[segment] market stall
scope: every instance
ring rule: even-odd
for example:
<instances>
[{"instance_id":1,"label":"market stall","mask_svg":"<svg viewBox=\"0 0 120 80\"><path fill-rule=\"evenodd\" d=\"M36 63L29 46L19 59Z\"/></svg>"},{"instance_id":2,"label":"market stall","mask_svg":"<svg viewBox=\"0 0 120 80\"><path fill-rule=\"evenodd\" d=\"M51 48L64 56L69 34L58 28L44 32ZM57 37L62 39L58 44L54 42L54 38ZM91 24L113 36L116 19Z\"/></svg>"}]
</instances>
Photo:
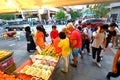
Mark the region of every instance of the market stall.
<instances>
[{"instance_id":1,"label":"market stall","mask_svg":"<svg viewBox=\"0 0 120 80\"><path fill-rule=\"evenodd\" d=\"M20 79L25 80L50 80L50 78L60 59L60 54L56 54L55 49L51 46L47 46L47 47L40 52L40 54L37 50L34 54L35 55L31 55L29 59L28 59L19 67L14 71L18 73L18 76L16 76Z\"/></svg>"},{"instance_id":2,"label":"market stall","mask_svg":"<svg viewBox=\"0 0 120 80\"><path fill-rule=\"evenodd\" d=\"M6 50L0 50L0 70L6 72L4 73L8 73L8 74L12 72L16 69L16 64L15 66L14 60L12 54L13 56L13 52Z\"/></svg>"}]
</instances>

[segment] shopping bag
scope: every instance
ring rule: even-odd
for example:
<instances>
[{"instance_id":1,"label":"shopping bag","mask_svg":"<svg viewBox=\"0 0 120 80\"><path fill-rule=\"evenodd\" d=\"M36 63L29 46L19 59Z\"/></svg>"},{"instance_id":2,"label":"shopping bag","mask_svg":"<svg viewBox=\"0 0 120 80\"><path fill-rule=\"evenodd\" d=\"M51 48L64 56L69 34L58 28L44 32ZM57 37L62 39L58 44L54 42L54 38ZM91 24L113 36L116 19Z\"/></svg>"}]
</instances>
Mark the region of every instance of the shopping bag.
<instances>
[{"instance_id":1,"label":"shopping bag","mask_svg":"<svg viewBox=\"0 0 120 80\"><path fill-rule=\"evenodd\" d=\"M27 44L30 44L30 41L27 41Z\"/></svg>"},{"instance_id":2,"label":"shopping bag","mask_svg":"<svg viewBox=\"0 0 120 80\"><path fill-rule=\"evenodd\" d=\"M41 50L39 46L36 46L37 51L38 51L40 54Z\"/></svg>"}]
</instances>

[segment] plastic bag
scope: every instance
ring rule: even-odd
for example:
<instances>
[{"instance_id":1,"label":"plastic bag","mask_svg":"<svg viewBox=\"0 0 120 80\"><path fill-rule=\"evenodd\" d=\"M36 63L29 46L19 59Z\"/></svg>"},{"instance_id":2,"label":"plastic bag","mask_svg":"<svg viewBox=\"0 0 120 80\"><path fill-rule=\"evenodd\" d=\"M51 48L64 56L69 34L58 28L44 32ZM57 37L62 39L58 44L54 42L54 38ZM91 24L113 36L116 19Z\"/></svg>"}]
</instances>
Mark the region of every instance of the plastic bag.
<instances>
[{"instance_id":1,"label":"plastic bag","mask_svg":"<svg viewBox=\"0 0 120 80\"><path fill-rule=\"evenodd\" d=\"M39 46L37 44L36 48L39 53L41 52L41 50Z\"/></svg>"}]
</instances>

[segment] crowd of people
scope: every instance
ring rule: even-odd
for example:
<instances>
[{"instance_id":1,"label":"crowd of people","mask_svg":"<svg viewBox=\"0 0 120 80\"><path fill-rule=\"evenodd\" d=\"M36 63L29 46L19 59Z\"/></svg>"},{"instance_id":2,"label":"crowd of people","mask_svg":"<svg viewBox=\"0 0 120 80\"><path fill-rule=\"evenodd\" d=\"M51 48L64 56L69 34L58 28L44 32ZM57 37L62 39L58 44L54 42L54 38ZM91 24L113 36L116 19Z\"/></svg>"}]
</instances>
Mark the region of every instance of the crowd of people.
<instances>
[{"instance_id":1,"label":"crowd of people","mask_svg":"<svg viewBox=\"0 0 120 80\"><path fill-rule=\"evenodd\" d=\"M120 51L118 47L118 43L120 35L120 31L117 27L117 26L113 21L109 26L108 24L104 24L100 26L96 26L96 28L92 29L92 27L91 23L87 23L87 27L83 28L82 29L81 24L80 26L81 21L77 22L80 23L76 25L73 20L73 22L72 23L68 23L65 27L62 28L62 31L59 32L57 29L57 26L55 25L52 26L52 30L49 35L52 41L51 45L53 45L57 53L62 55L63 63L63 69L61 69L62 72L67 73L68 71L69 59L70 53L71 53L73 57L72 61L74 62L70 64L70 65L75 68L77 67L77 63L79 54L80 54L81 58L84 58L83 54L85 53L84 50L85 49L87 50L87 54L91 56L92 58L93 63L94 63L99 67L101 67L101 65L100 61L102 60L102 56L103 56L102 52L105 51L111 41L112 41L111 49L112 48L114 47L118 49L116 56L118 54L116 62L114 60L114 65L118 64L117 63L119 54L120 54ZM36 33L35 33L33 38L31 33L30 28L29 26L25 28L26 33L27 45L27 51L30 52L30 50L36 50L36 46L38 46L41 48L39 49L44 49L46 45L45 46L46 39L44 38L48 36L48 35L43 26L44 25L37 25L36 29L37 29ZM114 66L114 68L113 72L109 72L107 76L107 80L111 80L110 79L111 76L116 77L119 75L120 75L120 70L119 72L120 67L119 67ZM34 41L33 39L34 37ZM120 66L120 64L118 65Z\"/></svg>"}]
</instances>

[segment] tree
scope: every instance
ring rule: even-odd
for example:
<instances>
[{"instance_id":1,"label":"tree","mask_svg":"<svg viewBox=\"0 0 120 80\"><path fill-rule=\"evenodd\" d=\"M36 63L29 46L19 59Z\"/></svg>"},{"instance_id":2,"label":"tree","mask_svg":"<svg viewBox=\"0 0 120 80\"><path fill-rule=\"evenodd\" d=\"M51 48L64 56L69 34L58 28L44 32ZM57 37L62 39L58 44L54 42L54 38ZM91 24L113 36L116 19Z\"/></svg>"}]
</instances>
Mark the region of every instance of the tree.
<instances>
[{"instance_id":1,"label":"tree","mask_svg":"<svg viewBox=\"0 0 120 80\"><path fill-rule=\"evenodd\" d=\"M74 19L80 17L82 14L80 10L75 10L77 11L70 9L69 14L70 14L72 19Z\"/></svg>"},{"instance_id":2,"label":"tree","mask_svg":"<svg viewBox=\"0 0 120 80\"><path fill-rule=\"evenodd\" d=\"M89 6L89 11L94 14L95 14L95 17L99 17L104 16L111 11L107 8L110 4L104 3L102 4L95 4L94 6L92 5Z\"/></svg>"},{"instance_id":3,"label":"tree","mask_svg":"<svg viewBox=\"0 0 120 80\"><path fill-rule=\"evenodd\" d=\"M61 11L57 12L56 17L56 19L61 20L66 18L66 14L65 14L64 10L59 10Z\"/></svg>"},{"instance_id":4,"label":"tree","mask_svg":"<svg viewBox=\"0 0 120 80\"><path fill-rule=\"evenodd\" d=\"M14 15L12 14L0 14L0 19L9 20L14 19Z\"/></svg>"}]
</instances>

